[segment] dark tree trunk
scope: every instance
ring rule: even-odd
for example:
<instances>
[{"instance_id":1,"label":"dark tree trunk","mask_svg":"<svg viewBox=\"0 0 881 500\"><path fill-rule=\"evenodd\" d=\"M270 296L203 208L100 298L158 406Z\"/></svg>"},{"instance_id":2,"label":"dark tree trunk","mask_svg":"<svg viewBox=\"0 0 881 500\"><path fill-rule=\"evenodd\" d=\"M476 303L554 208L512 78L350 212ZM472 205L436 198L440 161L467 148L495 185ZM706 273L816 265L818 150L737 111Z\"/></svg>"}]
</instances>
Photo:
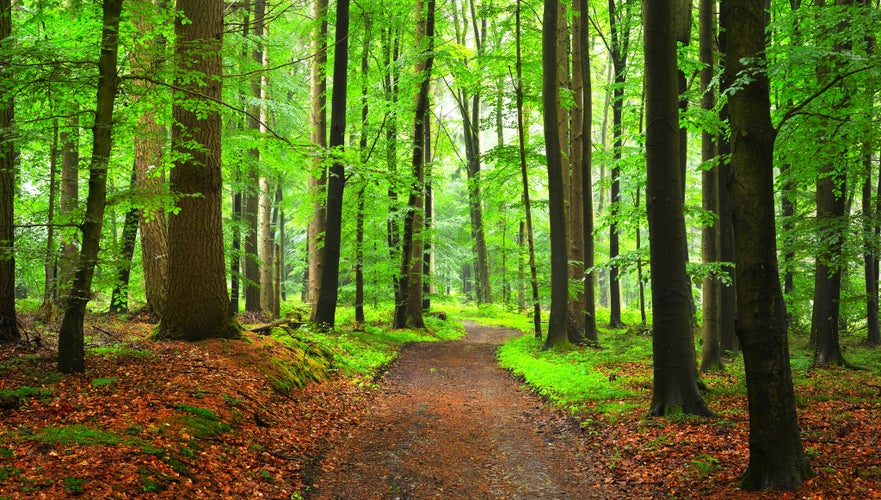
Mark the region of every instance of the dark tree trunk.
<instances>
[{"instance_id":1,"label":"dark tree trunk","mask_svg":"<svg viewBox=\"0 0 881 500\"><path fill-rule=\"evenodd\" d=\"M14 116L14 99L8 96L0 105L0 343L14 342L20 339L15 305L14 212L16 165L13 130ZM0 0L0 40L4 41L11 36L12 30L11 0ZM9 60L4 60L0 72L0 77L11 78Z\"/></svg>"},{"instance_id":2,"label":"dark tree trunk","mask_svg":"<svg viewBox=\"0 0 881 500\"><path fill-rule=\"evenodd\" d=\"M711 415L700 394L697 383L694 346L691 328L691 285L685 269L687 258L685 241L686 234L680 181L678 99L676 69L675 0L652 0L643 3L646 105L647 208L650 243L651 287L654 316L653 335L654 386L650 413L656 417L678 410L688 414Z\"/></svg>"},{"instance_id":3,"label":"dark tree trunk","mask_svg":"<svg viewBox=\"0 0 881 500\"><path fill-rule=\"evenodd\" d=\"M213 103L221 98L222 67L221 62L223 5L220 0L178 0L178 8L183 15L175 23L175 60L180 68L205 75L204 80L178 82L187 92L179 91L174 96L173 108L172 149L176 157L170 180L172 195L179 196L178 212L169 216L169 269L168 299L157 334L157 338L195 341L208 338L238 338L241 329L229 311L229 300L226 284L222 220L221 137L221 115ZM193 94L206 96L207 103L202 102L203 112L195 113L185 100L194 99ZM206 112L203 106L213 106Z\"/></svg>"},{"instance_id":4,"label":"dark tree trunk","mask_svg":"<svg viewBox=\"0 0 881 500\"><path fill-rule=\"evenodd\" d=\"M331 151L332 161L327 180L326 221L324 244L320 252L322 256L321 282L313 322L328 328L333 328L338 297L339 268L342 221L342 208L345 183L345 168L342 156L345 142L347 73L348 53L349 0L340 0L337 5L336 24L329 145Z\"/></svg>"},{"instance_id":5,"label":"dark tree trunk","mask_svg":"<svg viewBox=\"0 0 881 500\"><path fill-rule=\"evenodd\" d=\"M48 225L47 229L46 254L44 260L44 289L43 300L38 314L45 323L54 323L55 305L56 282L57 276L55 241L55 229L56 203L58 187L57 181L59 149L59 128L57 117L53 122L53 141L50 150L49 173L48 214L47 219Z\"/></svg>"},{"instance_id":6,"label":"dark tree trunk","mask_svg":"<svg viewBox=\"0 0 881 500\"><path fill-rule=\"evenodd\" d=\"M61 152L61 188L60 211L63 222L71 226L74 224L73 215L78 209L79 201L79 126L78 109L73 108L65 119L60 132ZM60 252L58 263L58 273L56 285L59 302L64 302L70 293L73 277L76 271L79 252L79 247L77 243L78 232L70 226L61 230Z\"/></svg>"},{"instance_id":7,"label":"dark tree trunk","mask_svg":"<svg viewBox=\"0 0 881 500\"><path fill-rule=\"evenodd\" d=\"M86 210L82 227L82 244L77 268L59 332L58 360L58 370L64 373L85 372L83 323L87 306L91 293L91 283L98 257L106 197L106 176L112 144L113 109L119 81L117 76L118 36L122 0L105 0L102 5L103 26L100 46L98 86L93 132L92 156L90 162L89 189Z\"/></svg>"},{"instance_id":8,"label":"dark tree trunk","mask_svg":"<svg viewBox=\"0 0 881 500\"><path fill-rule=\"evenodd\" d=\"M120 253L120 258L117 263L118 269L117 282L112 292L109 312L115 314L125 314L128 310L128 292L133 256L137 240L139 213L137 208L132 207L126 212L122 234L122 245ZM136 186L136 172L133 167L131 179L131 189Z\"/></svg>"},{"instance_id":9,"label":"dark tree trunk","mask_svg":"<svg viewBox=\"0 0 881 500\"><path fill-rule=\"evenodd\" d=\"M557 35L554 29L544 29L542 35L542 94L544 134L547 158L550 228L551 262L551 307L547 337L545 341L545 348L550 348L567 339L568 317L568 258L566 231L565 198L562 171L562 155L559 147L560 141L558 125L560 112L559 93L557 78ZM544 0L543 25L548 27L557 26L559 14L559 0Z\"/></svg>"},{"instance_id":10,"label":"dark tree trunk","mask_svg":"<svg viewBox=\"0 0 881 500\"><path fill-rule=\"evenodd\" d=\"M528 250L528 263L530 270L531 299L533 315L534 336L540 340L542 336L541 319L541 308L538 285L532 217L525 146L525 132L523 110L522 60L521 49L521 0L517 0L515 13L516 19L516 73L517 81L515 87L516 99L519 155L522 185L522 197L525 215L525 222L521 232L525 234Z\"/></svg>"},{"instance_id":11,"label":"dark tree trunk","mask_svg":"<svg viewBox=\"0 0 881 500\"><path fill-rule=\"evenodd\" d=\"M879 328L879 297L877 257L876 240L875 233L879 223L875 220L874 205L872 198L872 156L867 151L864 155L864 170L865 174L862 195L862 205L864 248L864 265L865 287L867 302L866 312L867 316L867 333L866 344L875 346L881 341L881 328Z\"/></svg>"},{"instance_id":12,"label":"dark tree trunk","mask_svg":"<svg viewBox=\"0 0 881 500\"><path fill-rule=\"evenodd\" d=\"M784 303L778 276L774 219L773 156L774 131L770 118L769 84L766 73L754 69L763 67L766 44L765 24L757 21L765 19L766 0L723 0L719 17L724 21L719 28L729 34L725 71L728 82L745 70L756 76L730 97L733 179L731 185L732 211L736 246L737 302L739 311L750 311L738 317L737 332L743 351L750 414L749 464L741 485L748 490L771 488L793 489L811 475L800 439L790 367ZM745 60L752 67L744 67Z\"/></svg>"}]
</instances>

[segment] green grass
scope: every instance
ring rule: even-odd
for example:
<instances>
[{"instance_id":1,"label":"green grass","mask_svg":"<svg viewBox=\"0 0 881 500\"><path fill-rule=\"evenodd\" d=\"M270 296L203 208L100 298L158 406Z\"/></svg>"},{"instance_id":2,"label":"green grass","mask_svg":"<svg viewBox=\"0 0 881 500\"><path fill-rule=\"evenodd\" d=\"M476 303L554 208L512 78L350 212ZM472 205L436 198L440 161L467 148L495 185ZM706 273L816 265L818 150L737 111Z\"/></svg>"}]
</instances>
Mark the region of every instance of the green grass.
<instances>
[{"instance_id":1,"label":"green grass","mask_svg":"<svg viewBox=\"0 0 881 500\"><path fill-rule=\"evenodd\" d=\"M38 441L49 444L60 444L65 446L78 445L113 445L130 443L131 439L120 436L112 432L80 424L65 426L52 426L41 429L32 435L25 435L25 439Z\"/></svg>"}]
</instances>

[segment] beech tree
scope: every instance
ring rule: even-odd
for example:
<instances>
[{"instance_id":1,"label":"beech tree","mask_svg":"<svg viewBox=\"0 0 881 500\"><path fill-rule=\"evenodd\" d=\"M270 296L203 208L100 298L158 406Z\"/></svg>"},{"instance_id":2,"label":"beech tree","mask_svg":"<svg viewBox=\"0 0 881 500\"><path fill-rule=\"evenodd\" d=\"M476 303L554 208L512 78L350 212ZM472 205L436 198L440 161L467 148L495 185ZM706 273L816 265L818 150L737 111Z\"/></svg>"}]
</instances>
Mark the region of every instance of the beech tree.
<instances>
[{"instance_id":1,"label":"beech tree","mask_svg":"<svg viewBox=\"0 0 881 500\"><path fill-rule=\"evenodd\" d=\"M14 203L16 180L16 164L13 133L14 101L13 97L7 97L0 105L0 343L13 342L20 338L15 306ZM9 42L12 32L11 0L0 0L0 50ZM5 56L0 59L0 77L7 81L11 76L9 69L9 57Z\"/></svg>"},{"instance_id":2,"label":"beech tree","mask_svg":"<svg viewBox=\"0 0 881 500\"><path fill-rule=\"evenodd\" d=\"M723 0L721 6L722 29L728 33L728 49L724 71L729 82L739 82L729 99L732 151L731 164L734 177L731 183L731 193L736 260L737 298L738 310L750 312L740 315L736 330L743 351L750 417L749 465L742 479L743 488L750 490L769 488L793 489L811 476L800 438L793 390L786 328L785 307L778 274L774 219L773 168L775 131L771 123L768 75L764 71L766 45L765 24L767 3L763 0ZM745 79L737 79L742 75L750 75Z\"/></svg>"},{"instance_id":3,"label":"beech tree","mask_svg":"<svg viewBox=\"0 0 881 500\"><path fill-rule=\"evenodd\" d=\"M179 0L178 7L180 14L175 21L175 62L179 77L173 103L172 150L175 156L170 178L172 196L176 198L178 212L169 215L168 241L169 265L168 301L156 337L162 339L197 340L208 338L237 338L241 329L229 312L226 282L222 226L221 117L216 104L221 95L222 75L221 57L223 21L223 3L219 0Z\"/></svg>"},{"instance_id":4,"label":"beech tree","mask_svg":"<svg viewBox=\"0 0 881 500\"><path fill-rule=\"evenodd\" d=\"M679 149L678 91L676 73L675 0L644 0L643 7L645 69L646 115L647 204L650 240L651 290L653 309L653 342L654 385L650 413L658 417L679 409L686 414L711 415L702 398L697 385L695 356L691 328L691 303L690 282L685 267L687 257Z\"/></svg>"},{"instance_id":5,"label":"beech tree","mask_svg":"<svg viewBox=\"0 0 881 500\"><path fill-rule=\"evenodd\" d=\"M94 123L92 129L93 141L89 172L89 189L86 209L81 227L82 233L82 245L70 295L67 300L60 330L57 361L59 372L70 373L85 371L83 322L91 292L91 284L98 258L106 199L106 187L108 166L112 147L112 130L114 106L119 84L117 69L120 18L123 0L105 0L102 4L102 30L98 66L99 70Z\"/></svg>"}]
</instances>

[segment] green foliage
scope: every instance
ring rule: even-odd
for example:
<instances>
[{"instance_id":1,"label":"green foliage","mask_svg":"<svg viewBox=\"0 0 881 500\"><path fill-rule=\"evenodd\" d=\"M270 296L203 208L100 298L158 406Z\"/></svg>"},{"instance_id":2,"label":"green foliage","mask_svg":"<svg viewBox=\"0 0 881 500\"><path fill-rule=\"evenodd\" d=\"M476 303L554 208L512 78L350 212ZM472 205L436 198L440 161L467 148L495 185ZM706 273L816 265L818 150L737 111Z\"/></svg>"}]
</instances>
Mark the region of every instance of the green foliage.
<instances>
[{"instance_id":1,"label":"green foliage","mask_svg":"<svg viewBox=\"0 0 881 500\"><path fill-rule=\"evenodd\" d=\"M211 410L183 404L176 404L175 409L182 413L175 416L172 420L180 426L182 430L187 430L196 438L204 439L218 436L229 432L231 428L230 425L224 422Z\"/></svg>"},{"instance_id":2,"label":"green foliage","mask_svg":"<svg viewBox=\"0 0 881 500\"><path fill-rule=\"evenodd\" d=\"M108 377L106 378L100 378L92 380L91 383L92 387L96 388L100 387L109 386L114 384L119 380L115 377Z\"/></svg>"},{"instance_id":3,"label":"green foliage","mask_svg":"<svg viewBox=\"0 0 881 500\"><path fill-rule=\"evenodd\" d=\"M137 349L129 345L119 344L111 344L87 348L87 353L108 357L124 357L147 358L155 356L153 352L148 349Z\"/></svg>"},{"instance_id":4,"label":"green foliage","mask_svg":"<svg viewBox=\"0 0 881 500\"><path fill-rule=\"evenodd\" d=\"M22 386L15 389L0 389L0 396L4 396L13 398L24 399L42 397L48 397L52 395L51 389L45 388L38 388L27 386Z\"/></svg>"},{"instance_id":5,"label":"green foliage","mask_svg":"<svg viewBox=\"0 0 881 500\"><path fill-rule=\"evenodd\" d=\"M65 446L78 445L115 445L130 442L129 438L124 438L112 432L92 427L82 424L75 424L66 426L52 426L41 429L32 435L23 435L22 437L26 439L38 441L49 444L60 444Z\"/></svg>"},{"instance_id":6,"label":"green foliage","mask_svg":"<svg viewBox=\"0 0 881 500\"><path fill-rule=\"evenodd\" d=\"M62 485L65 492L69 494L76 495L83 493L84 491L83 486L88 482L84 479L81 479L70 476L65 476L62 481Z\"/></svg>"}]
</instances>

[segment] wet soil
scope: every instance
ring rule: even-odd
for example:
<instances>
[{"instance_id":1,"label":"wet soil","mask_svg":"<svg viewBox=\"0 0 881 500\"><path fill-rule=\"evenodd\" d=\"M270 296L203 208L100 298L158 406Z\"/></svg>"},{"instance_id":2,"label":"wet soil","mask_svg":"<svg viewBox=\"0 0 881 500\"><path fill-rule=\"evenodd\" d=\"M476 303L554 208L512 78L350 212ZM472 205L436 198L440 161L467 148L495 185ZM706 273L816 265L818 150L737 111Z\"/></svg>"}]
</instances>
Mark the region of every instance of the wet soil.
<instances>
[{"instance_id":1,"label":"wet soil","mask_svg":"<svg viewBox=\"0 0 881 500\"><path fill-rule=\"evenodd\" d=\"M381 389L364 414L359 426L343 441L329 449L315 478L311 498L380 499L454 498L508 498L512 499L553 498L602 498L608 496L596 489L597 482L591 467L584 467L576 442L582 441L577 423L548 406L496 363L495 351L501 343L520 332L466 323L467 336L459 342L413 344L405 347L381 383Z\"/></svg>"}]
</instances>

